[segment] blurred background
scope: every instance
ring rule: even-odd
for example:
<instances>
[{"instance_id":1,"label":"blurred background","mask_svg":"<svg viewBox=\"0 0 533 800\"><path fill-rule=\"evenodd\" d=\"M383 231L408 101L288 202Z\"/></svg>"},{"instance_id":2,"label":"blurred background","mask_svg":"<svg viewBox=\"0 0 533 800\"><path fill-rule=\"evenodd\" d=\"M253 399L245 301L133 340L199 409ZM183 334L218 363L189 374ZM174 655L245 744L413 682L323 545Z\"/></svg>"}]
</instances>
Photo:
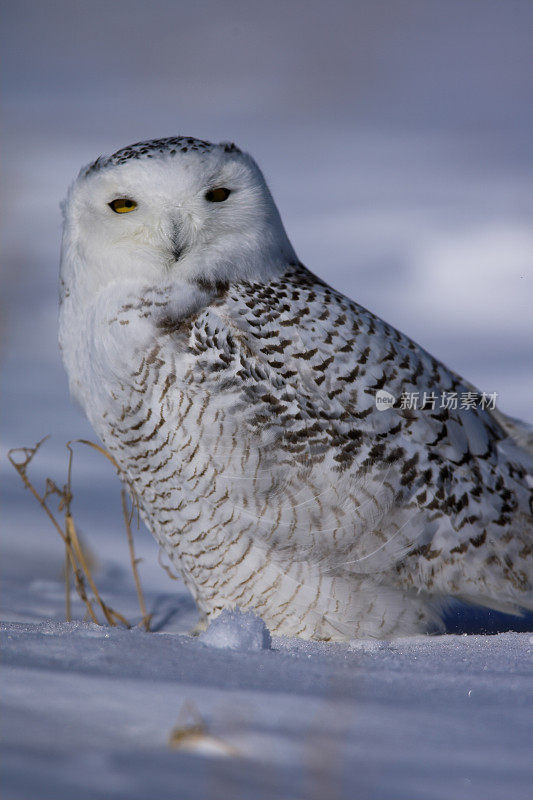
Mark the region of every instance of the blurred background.
<instances>
[{"instance_id":1,"label":"blurred background","mask_svg":"<svg viewBox=\"0 0 533 800\"><path fill-rule=\"evenodd\" d=\"M263 169L299 258L313 271L414 338L444 362L487 392L498 392L500 409L533 422L533 3L528 0L357 0L182 1L2 0L2 115L1 458L4 583L4 617L16 620L63 614L46 579L56 580L62 556L61 543L6 460L6 449L31 444L51 433L34 466L34 478L65 481L67 439L95 437L69 395L56 344L57 278L60 237L60 202L81 165L140 139L183 134L211 140L232 140L255 157ZM117 479L103 458L79 446L74 463L75 514L100 556L113 566L108 583L116 587L125 556ZM156 547L147 534L137 538L146 582L155 592L176 590L155 562Z\"/></svg>"}]
</instances>

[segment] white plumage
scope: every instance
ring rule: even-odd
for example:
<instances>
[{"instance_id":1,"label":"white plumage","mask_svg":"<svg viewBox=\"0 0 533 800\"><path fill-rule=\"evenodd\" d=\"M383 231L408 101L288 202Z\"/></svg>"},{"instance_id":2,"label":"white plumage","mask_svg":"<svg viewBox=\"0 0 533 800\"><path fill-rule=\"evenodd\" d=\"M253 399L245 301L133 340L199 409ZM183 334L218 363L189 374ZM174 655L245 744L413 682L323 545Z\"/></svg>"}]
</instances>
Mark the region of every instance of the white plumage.
<instances>
[{"instance_id":1,"label":"white plumage","mask_svg":"<svg viewBox=\"0 0 533 800\"><path fill-rule=\"evenodd\" d=\"M383 411L376 410L376 392L387 391L397 399L404 392L466 392L474 389L408 338L323 283L298 262L256 162L233 146L178 137L135 144L84 168L66 198L61 271L60 342L72 392L120 466L125 483L138 498L145 521L190 588L205 621L236 605L259 613L273 633L337 640L363 636L382 637L435 629L447 599L454 597L508 611L532 606L533 542L531 437L526 427L487 409L406 409L399 402Z\"/></svg>"}]
</instances>

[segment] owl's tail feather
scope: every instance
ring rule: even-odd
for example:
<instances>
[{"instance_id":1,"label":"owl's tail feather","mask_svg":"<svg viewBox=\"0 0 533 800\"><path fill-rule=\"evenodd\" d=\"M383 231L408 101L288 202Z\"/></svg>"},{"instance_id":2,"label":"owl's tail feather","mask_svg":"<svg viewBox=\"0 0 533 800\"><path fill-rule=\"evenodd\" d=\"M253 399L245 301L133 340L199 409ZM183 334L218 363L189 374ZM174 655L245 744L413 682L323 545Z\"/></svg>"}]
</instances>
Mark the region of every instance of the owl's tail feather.
<instances>
[{"instance_id":1,"label":"owl's tail feather","mask_svg":"<svg viewBox=\"0 0 533 800\"><path fill-rule=\"evenodd\" d=\"M527 611L533 610L533 600L526 599L520 606L512 601L508 602L490 597L464 595L460 594L455 599L473 606L479 606L508 615L519 617L523 617Z\"/></svg>"}]
</instances>

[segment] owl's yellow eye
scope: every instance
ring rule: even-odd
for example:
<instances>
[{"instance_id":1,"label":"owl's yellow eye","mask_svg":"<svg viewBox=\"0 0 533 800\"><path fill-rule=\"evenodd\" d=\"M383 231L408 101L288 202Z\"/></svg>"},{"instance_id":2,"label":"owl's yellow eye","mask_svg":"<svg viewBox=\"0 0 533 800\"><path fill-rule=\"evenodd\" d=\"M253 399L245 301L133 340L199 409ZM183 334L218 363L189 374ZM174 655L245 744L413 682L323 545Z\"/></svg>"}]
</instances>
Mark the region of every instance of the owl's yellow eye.
<instances>
[{"instance_id":1,"label":"owl's yellow eye","mask_svg":"<svg viewBox=\"0 0 533 800\"><path fill-rule=\"evenodd\" d=\"M137 207L137 203L131 199L125 198L119 198L114 200L108 204L111 209L115 212L120 214L123 213L127 213L131 211Z\"/></svg>"},{"instance_id":2,"label":"owl's yellow eye","mask_svg":"<svg viewBox=\"0 0 533 800\"><path fill-rule=\"evenodd\" d=\"M211 202L220 202L224 201L228 198L230 194L230 190L226 188L220 187L208 191L205 196L206 199Z\"/></svg>"}]
</instances>

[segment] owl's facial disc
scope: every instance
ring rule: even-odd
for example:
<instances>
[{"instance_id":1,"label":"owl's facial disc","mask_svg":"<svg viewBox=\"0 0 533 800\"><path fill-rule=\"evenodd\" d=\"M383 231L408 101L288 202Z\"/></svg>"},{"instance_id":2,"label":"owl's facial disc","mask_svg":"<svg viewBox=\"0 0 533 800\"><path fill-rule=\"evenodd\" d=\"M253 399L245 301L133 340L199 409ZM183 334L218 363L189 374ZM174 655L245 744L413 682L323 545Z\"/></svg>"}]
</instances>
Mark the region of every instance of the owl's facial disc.
<instances>
[{"instance_id":1,"label":"owl's facial disc","mask_svg":"<svg viewBox=\"0 0 533 800\"><path fill-rule=\"evenodd\" d=\"M63 263L62 274L67 285L72 285L71 273L76 276L78 290L89 300L110 284L140 280L153 283L175 281L227 281L266 277L297 261L263 176L252 158L236 149L217 144L180 149L173 139L129 148L84 169L70 191L64 207Z\"/></svg>"},{"instance_id":2,"label":"owl's facial disc","mask_svg":"<svg viewBox=\"0 0 533 800\"><path fill-rule=\"evenodd\" d=\"M136 248L151 247L157 252L157 258L166 264L168 274L184 256L193 253L199 247L220 242L242 217L239 201L246 192L246 182L241 174L232 175L226 164L182 163L167 160L148 164L134 162L102 175L102 207L109 222L105 231L111 238L107 245L122 249L132 245ZM220 211L221 207L227 205L231 195L231 211ZM99 180L95 174L95 183Z\"/></svg>"}]
</instances>

